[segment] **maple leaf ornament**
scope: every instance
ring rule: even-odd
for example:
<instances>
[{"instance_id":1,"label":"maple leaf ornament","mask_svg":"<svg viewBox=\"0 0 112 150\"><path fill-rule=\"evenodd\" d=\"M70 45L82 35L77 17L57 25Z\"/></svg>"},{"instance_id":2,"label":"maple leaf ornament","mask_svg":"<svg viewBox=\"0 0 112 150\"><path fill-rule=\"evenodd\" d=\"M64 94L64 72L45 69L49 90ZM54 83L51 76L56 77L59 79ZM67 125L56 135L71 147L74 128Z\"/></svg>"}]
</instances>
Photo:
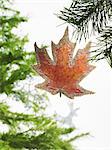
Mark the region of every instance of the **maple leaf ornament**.
<instances>
[{"instance_id":1,"label":"maple leaf ornament","mask_svg":"<svg viewBox=\"0 0 112 150\"><path fill-rule=\"evenodd\" d=\"M33 66L33 68L46 80L41 84L36 85L37 88L43 89L48 91L53 94L62 93L66 95L68 97L72 99L75 97L73 96L80 96L88 94L93 94L93 92L85 89L80 86L79 83L83 78L87 76L88 73L92 71L95 67L89 64L88 62L89 54L89 50L91 46L91 43L89 42L84 49L79 49L74 59L73 56L73 51L75 47L76 44L69 41L68 28L69 27L67 27L64 34L62 38L57 45L52 42L51 43L53 57L53 61L52 61L47 52L45 48L40 49L40 48L37 47L36 42L34 45L36 53L37 63L38 64Z\"/></svg>"}]
</instances>

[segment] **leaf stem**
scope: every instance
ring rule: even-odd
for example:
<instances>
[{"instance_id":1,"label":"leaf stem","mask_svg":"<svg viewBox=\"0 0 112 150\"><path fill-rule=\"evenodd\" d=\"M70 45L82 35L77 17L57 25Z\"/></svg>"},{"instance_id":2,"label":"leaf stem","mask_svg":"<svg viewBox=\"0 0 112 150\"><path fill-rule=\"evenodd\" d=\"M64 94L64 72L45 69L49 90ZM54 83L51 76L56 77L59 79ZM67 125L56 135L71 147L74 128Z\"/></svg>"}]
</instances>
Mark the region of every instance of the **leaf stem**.
<instances>
[{"instance_id":1,"label":"leaf stem","mask_svg":"<svg viewBox=\"0 0 112 150\"><path fill-rule=\"evenodd\" d=\"M60 93L60 98L61 96L61 91Z\"/></svg>"}]
</instances>

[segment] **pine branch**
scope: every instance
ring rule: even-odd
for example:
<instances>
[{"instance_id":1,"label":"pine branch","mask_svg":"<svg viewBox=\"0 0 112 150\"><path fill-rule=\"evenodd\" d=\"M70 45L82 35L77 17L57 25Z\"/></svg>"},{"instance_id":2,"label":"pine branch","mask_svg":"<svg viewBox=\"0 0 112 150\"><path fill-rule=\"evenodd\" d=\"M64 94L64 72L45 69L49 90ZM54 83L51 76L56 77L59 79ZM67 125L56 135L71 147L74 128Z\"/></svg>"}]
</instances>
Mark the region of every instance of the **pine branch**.
<instances>
[{"instance_id":1,"label":"pine branch","mask_svg":"<svg viewBox=\"0 0 112 150\"><path fill-rule=\"evenodd\" d=\"M64 8L64 10L59 12L61 13L57 15L59 16L58 17L66 22L70 24L74 27L75 31L74 32L75 38L80 41L83 36L85 39L89 38L92 34L97 33L99 34L99 36L97 40L97 47L93 52L92 50L92 55L93 55L90 60L94 60L97 61L102 59L106 59L111 67L112 67L112 26L110 26L112 19L112 1L110 0L73 0L73 1L70 7L68 8Z\"/></svg>"},{"instance_id":2,"label":"pine branch","mask_svg":"<svg viewBox=\"0 0 112 150\"><path fill-rule=\"evenodd\" d=\"M71 5L70 8L64 8L64 10L59 12L61 13L57 15L59 16L58 17L68 23L72 25L77 31L77 38L80 39L81 39L82 35L86 38L91 35L91 33L95 31L99 33L101 33L101 32L106 25L107 25L109 20L111 19L112 13L112 4L111 0L74 0Z\"/></svg>"},{"instance_id":3,"label":"pine branch","mask_svg":"<svg viewBox=\"0 0 112 150\"><path fill-rule=\"evenodd\" d=\"M92 52L93 54L92 58L90 59L93 60L95 59L97 61L105 58L105 60L106 58L108 62L112 69L112 26L108 26L104 29L103 30L102 32L97 39L97 45L96 43L97 49Z\"/></svg>"},{"instance_id":4,"label":"pine branch","mask_svg":"<svg viewBox=\"0 0 112 150\"><path fill-rule=\"evenodd\" d=\"M66 141L71 142L80 138L90 135L90 133L84 133L77 135L72 138Z\"/></svg>"}]
</instances>

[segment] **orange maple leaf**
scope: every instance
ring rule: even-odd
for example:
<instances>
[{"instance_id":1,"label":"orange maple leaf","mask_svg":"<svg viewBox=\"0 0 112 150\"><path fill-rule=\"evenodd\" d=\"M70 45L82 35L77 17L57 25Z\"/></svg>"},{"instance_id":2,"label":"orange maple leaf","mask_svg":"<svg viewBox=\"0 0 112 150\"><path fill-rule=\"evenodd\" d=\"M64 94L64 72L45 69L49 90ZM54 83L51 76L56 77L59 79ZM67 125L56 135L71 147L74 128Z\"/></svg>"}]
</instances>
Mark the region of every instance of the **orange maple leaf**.
<instances>
[{"instance_id":1,"label":"orange maple leaf","mask_svg":"<svg viewBox=\"0 0 112 150\"><path fill-rule=\"evenodd\" d=\"M91 46L91 42L88 43L84 49L79 49L74 59L73 56L73 51L75 47L76 44L69 41L68 31L68 27L67 27L64 34L62 38L57 45L52 42L51 43L53 57L53 61L52 61L47 52L45 48L40 49L40 48L37 47L36 42L34 45L36 53L37 63L38 64L33 66L33 67L45 80L46 81L41 84L36 85L37 88L43 89L48 91L53 94L59 93L63 93L64 94L68 97L70 98L74 98L74 96L81 96L87 94L91 94L95 93L87 90L86 90L79 85L79 82L91 71L96 68L88 63L89 54L89 50Z\"/></svg>"}]
</instances>

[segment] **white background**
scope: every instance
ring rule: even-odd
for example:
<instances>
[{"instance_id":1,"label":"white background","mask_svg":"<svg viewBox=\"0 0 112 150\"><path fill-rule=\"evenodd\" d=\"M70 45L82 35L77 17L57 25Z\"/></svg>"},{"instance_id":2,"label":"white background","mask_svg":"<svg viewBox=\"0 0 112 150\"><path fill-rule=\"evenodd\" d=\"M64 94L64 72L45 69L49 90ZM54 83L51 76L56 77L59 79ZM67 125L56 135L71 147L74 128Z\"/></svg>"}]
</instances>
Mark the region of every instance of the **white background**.
<instances>
[{"instance_id":1,"label":"white background","mask_svg":"<svg viewBox=\"0 0 112 150\"><path fill-rule=\"evenodd\" d=\"M110 132L111 132L111 125L112 127L111 120L111 93L112 92L111 83L112 71L107 62L103 60L95 64L97 68L86 77L81 83L83 87L90 90L95 91L95 95L90 95L79 97L74 98L72 101L63 95L60 99L59 95L52 96L51 94L47 93L50 99L50 108L48 111L48 113L52 114L54 110L60 115L64 117L70 112L69 109L68 104L71 103L74 105L74 108L80 108L77 112L77 117L74 113L73 122L78 129L78 131L85 132L90 132L92 136L91 137L83 138L75 143L79 150L111 150L111 140L112 140ZM66 7L70 6L71 2L70 0L15 0L14 8L19 9L23 15L29 16L29 21L20 26L19 31L16 31L21 35L28 34L30 40L26 48L29 50L34 51L33 45L35 40L40 47L42 43L43 45L49 45L48 51L51 57L50 49L51 51L50 44L52 39L56 44L62 36L67 24L64 24L61 20L57 18L55 14L62 10L66 5ZM80 48L84 47L85 43L84 41L78 45ZM72 33L73 29L69 25L70 34L70 38L72 37ZM64 25L59 26L60 24ZM92 36L91 39L92 41Z\"/></svg>"}]
</instances>

